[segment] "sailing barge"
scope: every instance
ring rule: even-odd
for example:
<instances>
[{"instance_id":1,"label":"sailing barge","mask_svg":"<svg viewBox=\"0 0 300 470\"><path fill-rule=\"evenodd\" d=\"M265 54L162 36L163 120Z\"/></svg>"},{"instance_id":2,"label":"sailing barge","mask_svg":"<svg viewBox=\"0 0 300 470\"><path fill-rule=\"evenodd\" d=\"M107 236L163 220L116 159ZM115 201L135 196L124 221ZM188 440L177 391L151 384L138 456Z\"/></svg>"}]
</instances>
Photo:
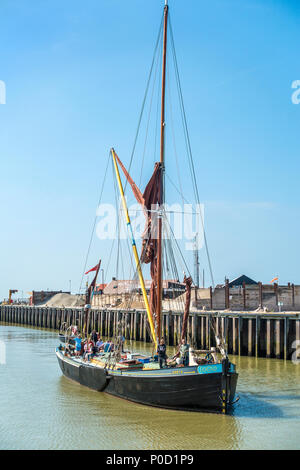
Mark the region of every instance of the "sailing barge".
<instances>
[{"instance_id":1,"label":"sailing barge","mask_svg":"<svg viewBox=\"0 0 300 470\"><path fill-rule=\"evenodd\" d=\"M190 349L188 362L170 361L161 369L156 356L148 357L123 351L122 341L117 343L113 352L103 352L94 354L90 362L86 362L82 357L74 354L68 335L61 334L60 338L64 344L60 344L56 351L57 358L63 374L67 377L89 388L142 404L180 410L226 413L234 401L238 376L235 366L228 358L224 338L219 336L212 322L212 327L215 333L216 347L211 351L196 352ZM167 0L165 0L162 42L163 47L162 68L160 162L155 163L154 172L143 194L133 180L113 148L111 154L117 183L121 197L129 238L132 244L133 256L147 314L149 331L155 350L160 346L162 337L161 331L162 305L163 253L163 222L165 215L164 210L165 134L165 103L168 19L169 8ZM133 232L119 169L120 167L145 215L145 230L143 236L141 253L139 256ZM186 288L183 322L181 336L181 343L186 340L191 294L192 278L184 276ZM95 268L96 274L86 293L85 320L84 333L87 337L91 303L101 262ZM144 264L149 264L152 282L148 299L142 269Z\"/></svg>"}]
</instances>

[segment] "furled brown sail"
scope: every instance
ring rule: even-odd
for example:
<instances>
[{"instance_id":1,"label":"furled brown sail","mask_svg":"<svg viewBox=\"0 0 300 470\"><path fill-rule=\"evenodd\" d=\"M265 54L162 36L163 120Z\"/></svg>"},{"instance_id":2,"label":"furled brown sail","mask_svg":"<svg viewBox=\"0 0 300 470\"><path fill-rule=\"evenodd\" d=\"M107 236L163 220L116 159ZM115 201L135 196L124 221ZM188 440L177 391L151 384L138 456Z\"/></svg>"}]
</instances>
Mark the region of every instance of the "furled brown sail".
<instances>
[{"instance_id":1,"label":"furled brown sail","mask_svg":"<svg viewBox=\"0 0 300 470\"><path fill-rule=\"evenodd\" d=\"M184 314L183 321L181 337L181 343L186 336L188 319L190 310L191 293L192 279L193 278L184 276L184 281L183 281L186 287L186 297Z\"/></svg>"},{"instance_id":2,"label":"furled brown sail","mask_svg":"<svg viewBox=\"0 0 300 470\"><path fill-rule=\"evenodd\" d=\"M157 307L157 280L158 276L157 255L157 227L158 215L157 211L162 204L162 165L156 162L153 174L145 189L143 195L116 154L115 154L119 164L127 180L131 186L134 195L137 201L143 208L146 220L145 230L142 236L143 240L142 245L141 261L148 265L150 262L150 272L152 281L150 291L150 307L152 316L157 329Z\"/></svg>"},{"instance_id":3,"label":"furled brown sail","mask_svg":"<svg viewBox=\"0 0 300 470\"><path fill-rule=\"evenodd\" d=\"M88 327L89 317L90 307L94 290L95 288L98 275L101 264L101 260L99 260L99 262L97 266L96 273L91 283L86 292L86 297L85 299L86 305L84 309L84 314L85 312L84 319L84 323L83 332L84 334L88 332Z\"/></svg>"}]
</instances>

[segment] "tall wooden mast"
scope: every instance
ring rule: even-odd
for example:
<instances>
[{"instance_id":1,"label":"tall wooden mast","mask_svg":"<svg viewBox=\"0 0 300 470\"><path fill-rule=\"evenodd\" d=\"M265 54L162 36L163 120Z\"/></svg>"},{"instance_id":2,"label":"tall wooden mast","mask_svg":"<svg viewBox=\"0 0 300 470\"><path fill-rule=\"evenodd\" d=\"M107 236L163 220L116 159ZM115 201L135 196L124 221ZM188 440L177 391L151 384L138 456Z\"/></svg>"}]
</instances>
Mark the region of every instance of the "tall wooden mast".
<instances>
[{"instance_id":1,"label":"tall wooden mast","mask_svg":"<svg viewBox=\"0 0 300 470\"><path fill-rule=\"evenodd\" d=\"M164 170L165 152L165 100L166 78L166 67L167 45L167 36L168 14L168 0L165 0L164 15L163 49L162 79L161 111L161 132L160 155L160 161L163 173ZM158 224L158 240L157 263L157 334L159 341L161 338L161 328L162 306L162 272L163 268L162 257L162 219L159 215ZM163 176L162 177L162 184L160 190L161 192L160 197L160 204L164 204L164 199Z\"/></svg>"}]
</instances>

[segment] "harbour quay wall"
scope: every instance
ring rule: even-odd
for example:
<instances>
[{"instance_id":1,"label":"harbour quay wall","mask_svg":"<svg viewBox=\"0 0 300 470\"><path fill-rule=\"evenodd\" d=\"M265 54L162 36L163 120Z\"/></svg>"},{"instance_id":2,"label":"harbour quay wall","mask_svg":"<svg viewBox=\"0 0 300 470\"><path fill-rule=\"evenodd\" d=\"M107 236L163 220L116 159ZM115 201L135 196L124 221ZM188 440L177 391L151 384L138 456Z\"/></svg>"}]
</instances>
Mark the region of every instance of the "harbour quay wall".
<instances>
[{"instance_id":1,"label":"harbour quay wall","mask_svg":"<svg viewBox=\"0 0 300 470\"><path fill-rule=\"evenodd\" d=\"M213 322L216 326L216 333L224 335L228 348L228 353L236 355L283 359L288 360L296 359L297 353L300 361L300 313L295 312L279 313L228 312L207 311L203 312L191 312L189 317L187 333L190 344L199 349L208 349L215 345L215 338L211 326ZM84 317L83 309L79 308L36 307L30 306L13 306L1 305L0 310L0 321L6 323L59 330L62 324L76 325L83 331ZM88 331L94 329L100 333L101 337L114 337L121 332L127 340L150 342L150 336L146 312L142 310L123 311L116 309L92 309L89 316ZM183 312L163 312L162 332L167 344L175 347L179 342L182 329Z\"/></svg>"}]
</instances>

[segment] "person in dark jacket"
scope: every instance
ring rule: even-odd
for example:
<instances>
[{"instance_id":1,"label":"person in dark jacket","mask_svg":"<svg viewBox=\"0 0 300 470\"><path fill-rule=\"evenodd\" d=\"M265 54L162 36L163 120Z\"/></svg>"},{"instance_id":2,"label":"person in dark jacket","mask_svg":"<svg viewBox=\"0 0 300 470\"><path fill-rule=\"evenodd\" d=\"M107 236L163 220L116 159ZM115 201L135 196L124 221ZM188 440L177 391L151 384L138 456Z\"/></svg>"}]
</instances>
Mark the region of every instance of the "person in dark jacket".
<instances>
[{"instance_id":1,"label":"person in dark jacket","mask_svg":"<svg viewBox=\"0 0 300 470\"><path fill-rule=\"evenodd\" d=\"M95 346L98 340L98 336L96 331L94 329L91 334L91 339L93 342Z\"/></svg>"},{"instance_id":2,"label":"person in dark jacket","mask_svg":"<svg viewBox=\"0 0 300 470\"><path fill-rule=\"evenodd\" d=\"M166 345L164 339L162 338L159 345L158 344L157 351L159 363L160 368L162 368L165 366L167 357L166 352Z\"/></svg>"}]
</instances>

